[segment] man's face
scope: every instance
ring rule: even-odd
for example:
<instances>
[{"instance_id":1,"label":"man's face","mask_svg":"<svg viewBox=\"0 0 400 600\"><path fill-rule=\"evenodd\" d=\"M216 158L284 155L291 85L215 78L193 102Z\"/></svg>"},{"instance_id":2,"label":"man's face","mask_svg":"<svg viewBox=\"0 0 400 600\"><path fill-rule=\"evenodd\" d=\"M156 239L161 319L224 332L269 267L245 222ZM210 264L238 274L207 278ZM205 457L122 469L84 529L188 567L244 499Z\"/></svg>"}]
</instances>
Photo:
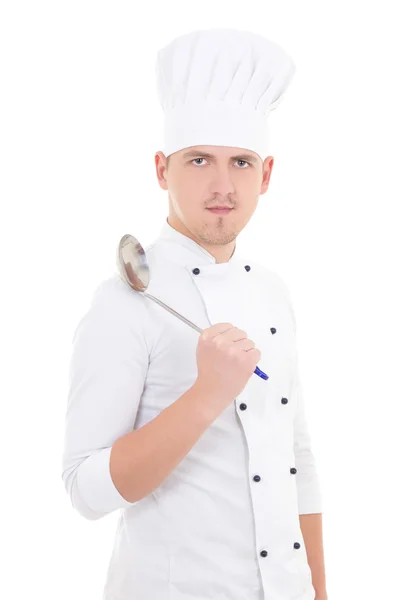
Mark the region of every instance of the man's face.
<instances>
[{"instance_id":1,"label":"man's face","mask_svg":"<svg viewBox=\"0 0 400 600\"><path fill-rule=\"evenodd\" d=\"M250 219L258 204L259 195L267 190L274 160L270 155L263 161L259 155L252 151L243 148L207 145L201 145L183 149L170 155L167 168L165 155L159 151L155 157L159 183L162 188L168 190L169 202L169 223L183 233L208 244L224 245L234 240ZM223 206L231 208L227 214L212 212L208 209L217 206Z\"/></svg>"}]
</instances>

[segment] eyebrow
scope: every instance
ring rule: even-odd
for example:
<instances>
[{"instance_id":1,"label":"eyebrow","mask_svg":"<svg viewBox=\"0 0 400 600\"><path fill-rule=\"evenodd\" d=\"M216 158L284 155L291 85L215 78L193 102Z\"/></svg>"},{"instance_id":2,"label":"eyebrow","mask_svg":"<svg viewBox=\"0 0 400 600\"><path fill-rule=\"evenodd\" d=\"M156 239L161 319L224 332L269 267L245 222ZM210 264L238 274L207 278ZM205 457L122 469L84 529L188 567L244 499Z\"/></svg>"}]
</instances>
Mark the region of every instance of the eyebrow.
<instances>
[{"instance_id":1,"label":"eyebrow","mask_svg":"<svg viewBox=\"0 0 400 600\"><path fill-rule=\"evenodd\" d=\"M215 155L205 152L201 151L192 150L182 154L183 158L198 157L203 157L212 159L216 159ZM255 163L259 161L255 156L247 154L239 154L231 157L229 159L238 160L243 160Z\"/></svg>"}]
</instances>

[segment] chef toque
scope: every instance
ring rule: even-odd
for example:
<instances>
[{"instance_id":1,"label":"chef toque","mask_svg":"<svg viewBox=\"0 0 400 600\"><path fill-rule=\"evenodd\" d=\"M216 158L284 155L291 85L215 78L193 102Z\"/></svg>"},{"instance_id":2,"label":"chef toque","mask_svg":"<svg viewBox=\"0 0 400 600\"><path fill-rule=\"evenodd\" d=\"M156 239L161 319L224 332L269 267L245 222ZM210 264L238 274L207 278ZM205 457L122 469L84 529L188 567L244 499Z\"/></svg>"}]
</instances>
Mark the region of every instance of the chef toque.
<instances>
[{"instance_id":1,"label":"chef toque","mask_svg":"<svg viewBox=\"0 0 400 600\"><path fill-rule=\"evenodd\" d=\"M252 32L221 28L194 31L178 37L157 52L156 73L158 95L164 114L164 153L166 157L183 148L198 145L214 145L245 148L254 151L264 160L268 153L270 139L267 124L268 114L278 106L296 70L294 63L287 53L278 44Z\"/></svg>"}]
</instances>

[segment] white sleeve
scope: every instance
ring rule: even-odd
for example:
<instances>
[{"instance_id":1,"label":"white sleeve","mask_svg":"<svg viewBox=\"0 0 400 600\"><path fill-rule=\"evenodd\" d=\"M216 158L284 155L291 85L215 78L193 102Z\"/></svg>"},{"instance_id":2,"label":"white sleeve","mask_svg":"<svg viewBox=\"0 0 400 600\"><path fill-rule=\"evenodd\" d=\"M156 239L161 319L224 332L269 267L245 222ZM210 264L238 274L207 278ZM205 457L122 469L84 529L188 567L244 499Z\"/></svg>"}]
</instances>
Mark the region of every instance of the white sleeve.
<instances>
[{"instance_id":1,"label":"white sleeve","mask_svg":"<svg viewBox=\"0 0 400 600\"><path fill-rule=\"evenodd\" d=\"M139 404L147 373L150 350L145 331L147 312L143 298L120 279L115 276L102 282L95 291L90 308L78 323L73 339L69 371L69 383L64 435L64 448L62 460L62 478L73 507L86 519L95 520L115 510L131 506L136 503L127 501L119 492L115 486L110 474L110 455L112 446L117 439L133 430Z\"/></svg>"},{"instance_id":2,"label":"white sleeve","mask_svg":"<svg viewBox=\"0 0 400 600\"><path fill-rule=\"evenodd\" d=\"M301 381L299 377L297 365L296 367L294 400L296 403L296 410L294 422L294 443L295 465L297 471L296 478L298 505L298 514L322 513L322 501L320 485L315 460L312 449L311 439L307 424L303 394Z\"/></svg>"},{"instance_id":3,"label":"white sleeve","mask_svg":"<svg viewBox=\"0 0 400 600\"><path fill-rule=\"evenodd\" d=\"M322 513L322 494L315 459L312 448L312 442L307 422L305 404L301 379L299 372L297 340L296 337L296 317L290 292L285 282L279 277L282 284L287 303L289 307L292 320L295 341L294 382L293 388L294 392L293 400L295 403L296 409L294 423L293 447L295 456L296 478L298 505L298 510L299 514Z\"/></svg>"}]
</instances>

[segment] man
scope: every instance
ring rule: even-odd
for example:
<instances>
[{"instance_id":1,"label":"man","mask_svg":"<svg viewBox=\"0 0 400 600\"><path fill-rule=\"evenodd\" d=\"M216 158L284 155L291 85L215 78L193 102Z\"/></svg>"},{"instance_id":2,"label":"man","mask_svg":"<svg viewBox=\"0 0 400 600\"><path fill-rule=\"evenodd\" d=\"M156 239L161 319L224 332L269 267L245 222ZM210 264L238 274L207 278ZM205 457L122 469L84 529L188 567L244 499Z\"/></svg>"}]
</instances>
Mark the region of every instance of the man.
<instances>
[{"instance_id":1,"label":"man","mask_svg":"<svg viewBox=\"0 0 400 600\"><path fill-rule=\"evenodd\" d=\"M294 63L280 47L256 34L228 29L213 29L182 35L159 52L157 64L158 88L166 119L164 151L154 156L159 186L168 191L169 213L157 240L146 249L151 275L148 291L204 329L200 335L161 307L135 292L117 274L102 282L94 294L92 304L76 329L70 369L70 386L66 419L63 479L74 508L85 518L95 520L122 508L104 591L104 600L210 600L327 600L322 547L321 494L307 426L297 360L294 312L287 286L275 272L237 253L236 238L254 213L260 195L267 191L274 159L267 155L266 116L277 106L294 73ZM269 376L266 381L253 373L257 364Z\"/></svg>"}]
</instances>

